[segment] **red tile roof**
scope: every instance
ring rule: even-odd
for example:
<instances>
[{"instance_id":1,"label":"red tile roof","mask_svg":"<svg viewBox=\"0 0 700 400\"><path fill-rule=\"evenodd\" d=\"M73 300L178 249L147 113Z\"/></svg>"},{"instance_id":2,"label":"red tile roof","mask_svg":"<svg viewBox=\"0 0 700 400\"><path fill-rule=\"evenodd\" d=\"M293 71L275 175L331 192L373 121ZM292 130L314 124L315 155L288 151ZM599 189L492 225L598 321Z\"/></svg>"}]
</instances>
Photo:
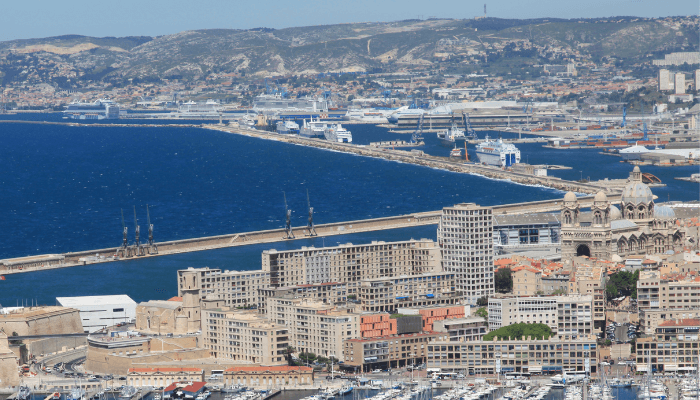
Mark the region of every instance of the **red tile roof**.
<instances>
[{"instance_id":1,"label":"red tile roof","mask_svg":"<svg viewBox=\"0 0 700 400\"><path fill-rule=\"evenodd\" d=\"M700 326L700 319L682 319L678 320L668 320L663 322L658 325L661 327L686 326Z\"/></svg>"},{"instance_id":2,"label":"red tile roof","mask_svg":"<svg viewBox=\"0 0 700 400\"><path fill-rule=\"evenodd\" d=\"M314 369L310 367L300 366L245 366L243 367L234 367L226 369L225 372L265 372L269 371L271 372L278 371L282 371L286 372L293 371L309 372Z\"/></svg>"},{"instance_id":3,"label":"red tile roof","mask_svg":"<svg viewBox=\"0 0 700 400\"><path fill-rule=\"evenodd\" d=\"M193 382L189 385L181 388L185 392L195 393L201 390L206 384L206 382ZM178 386L178 384L182 384L181 382L177 382L170 385L164 389L164 392L167 392L175 390Z\"/></svg>"},{"instance_id":4,"label":"red tile roof","mask_svg":"<svg viewBox=\"0 0 700 400\"><path fill-rule=\"evenodd\" d=\"M130 368L127 372L202 372L202 369L196 368L177 368L173 367L171 368Z\"/></svg>"},{"instance_id":5,"label":"red tile roof","mask_svg":"<svg viewBox=\"0 0 700 400\"><path fill-rule=\"evenodd\" d=\"M176 296L174 297L173 297L167 300L170 301L181 301L179 302L183 301L183 298L181 297Z\"/></svg>"}]
</instances>

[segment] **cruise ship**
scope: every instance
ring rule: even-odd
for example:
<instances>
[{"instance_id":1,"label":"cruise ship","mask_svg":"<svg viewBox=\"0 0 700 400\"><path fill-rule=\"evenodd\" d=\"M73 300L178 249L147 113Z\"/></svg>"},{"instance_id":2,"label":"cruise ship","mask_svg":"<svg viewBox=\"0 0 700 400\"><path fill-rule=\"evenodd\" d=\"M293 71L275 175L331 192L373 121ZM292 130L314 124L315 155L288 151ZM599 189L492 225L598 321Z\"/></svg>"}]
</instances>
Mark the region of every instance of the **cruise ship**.
<instances>
[{"instance_id":1,"label":"cruise ship","mask_svg":"<svg viewBox=\"0 0 700 400\"><path fill-rule=\"evenodd\" d=\"M276 127L277 133L282 134L299 134L300 130L299 126L296 122L292 121L278 121Z\"/></svg>"},{"instance_id":2,"label":"cruise ship","mask_svg":"<svg viewBox=\"0 0 700 400\"><path fill-rule=\"evenodd\" d=\"M388 123L388 117L397 111L396 109L380 109L371 108L367 109L352 109L348 110L343 119L349 121L355 121L367 123L378 123L376 124Z\"/></svg>"},{"instance_id":3,"label":"cruise ship","mask_svg":"<svg viewBox=\"0 0 700 400\"><path fill-rule=\"evenodd\" d=\"M311 121L304 120L301 128L299 134L304 137L311 138L325 138L325 129L327 128L327 124L318 120L314 121L312 116Z\"/></svg>"},{"instance_id":4,"label":"cruise ship","mask_svg":"<svg viewBox=\"0 0 700 400\"><path fill-rule=\"evenodd\" d=\"M322 98L318 98L302 97L293 99L284 97L279 94L264 94L255 97L254 101L253 110L264 113L269 112L295 111L314 112L321 112L328 111L328 102Z\"/></svg>"},{"instance_id":5,"label":"cruise ship","mask_svg":"<svg viewBox=\"0 0 700 400\"><path fill-rule=\"evenodd\" d=\"M69 104L63 112L65 118L85 120L92 119L102 120L103 119L117 119L120 115L120 110L119 105L108 99L101 99L91 103L73 102Z\"/></svg>"},{"instance_id":6,"label":"cruise ship","mask_svg":"<svg viewBox=\"0 0 700 400\"><path fill-rule=\"evenodd\" d=\"M222 111L222 107L220 103L210 99L205 102L199 102L189 101L180 105L175 113L177 118L218 118Z\"/></svg>"},{"instance_id":7,"label":"cruise ship","mask_svg":"<svg viewBox=\"0 0 700 400\"><path fill-rule=\"evenodd\" d=\"M485 141L480 143L476 147L476 153L480 163L502 167L509 167L520 162L521 155L519 150L512 144L503 143L502 139L500 138L496 140L489 140L488 135Z\"/></svg>"},{"instance_id":8,"label":"cruise ship","mask_svg":"<svg viewBox=\"0 0 700 400\"><path fill-rule=\"evenodd\" d=\"M325 139L329 141L343 143L352 143L352 136L351 132L344 128L343 128L341 124L333 124L326 128L324 132Z\"/></svg>"}]
</instances>

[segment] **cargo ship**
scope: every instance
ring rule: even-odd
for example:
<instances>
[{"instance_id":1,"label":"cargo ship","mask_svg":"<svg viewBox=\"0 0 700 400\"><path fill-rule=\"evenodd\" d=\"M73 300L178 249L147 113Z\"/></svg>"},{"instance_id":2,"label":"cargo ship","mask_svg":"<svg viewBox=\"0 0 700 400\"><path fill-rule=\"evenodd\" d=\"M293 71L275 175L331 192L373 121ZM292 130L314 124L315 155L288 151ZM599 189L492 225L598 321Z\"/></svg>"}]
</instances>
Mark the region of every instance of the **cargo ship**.
<instances>
[{"instance_id":1,"label":"cargo ship","mask_svg":"<svg viewBox=\"0 0 700 400\"><path fill-rule=\"evenodd\" d=\"M509 167L520 162L521 155L519 150L512 144L504 143L501 138L495 140L489 140L488 135L485 141L480 143L476 147L476 153L480 163L502 167Z\"/></svg>"}]
</instances>

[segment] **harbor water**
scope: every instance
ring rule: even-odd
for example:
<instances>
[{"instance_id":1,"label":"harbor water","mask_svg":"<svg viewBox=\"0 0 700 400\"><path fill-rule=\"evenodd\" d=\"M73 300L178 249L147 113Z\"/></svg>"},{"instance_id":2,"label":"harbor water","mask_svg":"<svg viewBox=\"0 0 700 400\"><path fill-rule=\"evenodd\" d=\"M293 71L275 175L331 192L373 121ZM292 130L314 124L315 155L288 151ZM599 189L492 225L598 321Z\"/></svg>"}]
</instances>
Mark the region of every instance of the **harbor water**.
<instances>
[{"instance_id":1,"label":"harbor water","mask_svg":"<svg viewBox=\"0 0 700 400\"><path fill-rule=\"evenodd\" d=\"M284 194L292 213L292 225L306 225L307 189L317 224L429 211L465 201L488 205L561 198L561 191L394 162L189 127L77 127L54 125L4 123L0 125L0 184L0 259L30 255L58 253L119 246L122 234L121 209L133 242L135 205L143 241L146 233L146 203L155 229L155 241L161 241L276 228L284 225ZM150 299L167 299L177 293L175 270L190 267L206 267L239 270L260 269L260 251L271 248L281 249L400 239L436 237L434 226L225 249L8 276L1 284L0 305L13 306L22 301L53 305L56 297L104 294L127 294L138 302ZM631 167L618 158L600 154L595 150L555 150L542 148L540 144L518 144L524 162L572 166L573 170L549 170L550 174L567 179L627 178ZM667 187L652 189L661 200L700 200L696 183L674 180L673 176L690 176L698 167L643 167L644 171L660 177ZM394 133L374 125L347 125L355 144L392 140L408 140L410 135ZM450 149L440 145L435 134L425 133L425 153L447 156ZM59 114L22 114L0 118L62 121ZM194 121L117 121L119 123L190 123Z\"/></svg>"}]
</instances>

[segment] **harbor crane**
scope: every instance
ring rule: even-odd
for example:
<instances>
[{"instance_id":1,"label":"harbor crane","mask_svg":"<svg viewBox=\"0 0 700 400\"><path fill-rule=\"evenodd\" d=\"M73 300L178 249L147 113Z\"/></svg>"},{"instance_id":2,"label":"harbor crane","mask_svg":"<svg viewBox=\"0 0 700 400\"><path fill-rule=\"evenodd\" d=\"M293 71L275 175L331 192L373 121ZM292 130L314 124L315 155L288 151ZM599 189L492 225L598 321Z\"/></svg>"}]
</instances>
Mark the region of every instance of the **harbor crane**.
<instances>
[{"instance_id":1,"label":"harbor crane","mask_svg":"<svg viewBox=\"0 0 700 400\"><path fill-rule=\"evenodd\" d=\"M140 227L138 224L138 222L136 214L136 209L134 205L133 207L134 212L135 232L135 240L134 244L133 253L131 253L135 256L138 256L143 255L144 251L140 243Z\"/></svg>"},{"instance_id":2,"label":"harbor crane","mask_svg":"<svg viewBox=\"0 0 700 400\"><path fill-rule=\"evenodd\" d=\"M284 192L283 191L286 220L285 227L285 239L294 239L295 237L292 230L291 221L291 216L292 212L288 207L286 199L286 193Z\"/></svg>"},{"instance_id":3,"label":"harbor crane","mask_svg":"<svg viewBox=\"0 0 700 400\"><path fill-rule=\"evenodd\" d=\"M127 257L128 251L128 229L125 224L124 218L123 209L121 209L121 219L123 230L123 240L122 244L119 248L116 253L117 256L122 255L122 257Z\"/></svg>"},{"instance_id":4,"label":"harbor crane","mask_svg":"<svg viewBox=\"0 0 700 400\"><path fill-rule=\"evenodd\" d=\"M157 254L158 250L157 246L154 241L153 236L154 225L152 224L150 220L150 216L148 204L147 205L147 212L148 234L148 242L149 254Z\"/></svg>"},{"instance_id":5,"label":"harbor crane","mask_svg":"<svg viewBox=\"0 0 700 400\"><path fill-rule=\"evenodd\" d=\"M423 140L424 139L422 135L424 118L424 114L421 114L418 121L417 128L412 135L411 142L412 143L418 143L418 142Z\"/></svg>"},{"instance_id":6,"label":"harbor crane","mask_svg":"<svg viewBox=\"0 0 700 400\"><path fill-rule=\"evenodd\" d=\"M477 135L475 130L471 127L468 113L462 112L462 117L464 125L465 131L465 136L466 138L475 140L478 139Z\"/></svg>"},{"instance_id":7,"label":"harbor crane","mask_svg":"<svg viewBox=\"0 0 700 400\"><path fill-rule=\"evenodd\" d=\"M307 227L309 236L317 236L313 220L313 207L311 207L308 189L307 190L307 194L308 216L308 222Z\"/></svg>"}]
</instances>

